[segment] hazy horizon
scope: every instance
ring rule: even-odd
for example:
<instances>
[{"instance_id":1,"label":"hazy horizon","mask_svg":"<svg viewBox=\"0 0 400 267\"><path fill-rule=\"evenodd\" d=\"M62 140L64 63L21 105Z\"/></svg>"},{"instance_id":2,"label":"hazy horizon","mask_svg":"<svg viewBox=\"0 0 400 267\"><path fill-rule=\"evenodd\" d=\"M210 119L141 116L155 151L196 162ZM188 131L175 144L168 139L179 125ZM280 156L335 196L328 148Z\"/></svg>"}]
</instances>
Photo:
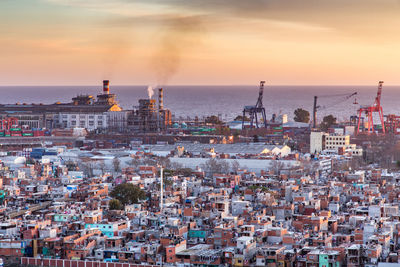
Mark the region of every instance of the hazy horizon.
<instances>
[{"instance_id":1,"label":"hazy horizon","mask_svg":"<svg viewBox=\"0 0 400 267\"><path fill-rule=\"evenodd\" d=\"M269 119L274 114L287 114L292 118L294 109L301 107L311 112L315 95L320 96L318 103L322 107L329 107L325 109L321 108L319 113L320 119L322 115L333 114L341 120L347 119L352 115L356 114L360 105L371 105L376 97L377 85L363 86L279 86L269 85L264 88L264 105ZM178 116L204 116L216 114L222 114L224 119L229 120L241 114L245 105L255 105L258 95L258 85L198 86L164 86L164 106ZM51 104L59 101L65 103L71 102L72 97L81 94L95 95L102 93L102 85L86 86L16 86L12 87L0 86L1 97L0 104L21 104L42 103ZM125 110L138 105L138 100L148 98L147 85L137 86L122 86L110 84L110 92L116 94L116 99ZM397 86L384 86L382 94L382 103L385 114L396 114L398 110L398 103L400 99ZM336 102L344 98L344 94L348 95L356 91L359 92L357 96L347 100ZM152 98L157 99L157 91ZM327 95L335 95L330 97L323 97ZM352 103L357 99L357 104ZM333 107L331 103L337 103Z\"/></svg>"}]
</instances>

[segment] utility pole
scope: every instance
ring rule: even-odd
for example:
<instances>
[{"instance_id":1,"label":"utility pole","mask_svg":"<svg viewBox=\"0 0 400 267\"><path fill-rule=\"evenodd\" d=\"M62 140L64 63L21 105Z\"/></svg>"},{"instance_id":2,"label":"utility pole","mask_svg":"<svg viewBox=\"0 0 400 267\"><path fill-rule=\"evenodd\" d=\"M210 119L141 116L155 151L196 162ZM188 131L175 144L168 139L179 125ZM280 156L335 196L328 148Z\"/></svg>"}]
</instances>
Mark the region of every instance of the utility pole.
<instances>
[{"instance_id":1,"label":"utility pole","mask_svg":"<svg viewBox=\"0 0 400 267\"><path fill-rule=\"evenodd\" d=\"M316 128L317 107L317 98L319 97L315 96L314 97L313 113L313 128Z\"/></svg>"},{"instance_id":2,"label":"utility pole","mask_svg":"<svg viewBox=\"0 0 400 267\"><path fill-rule=\"evenodd\" d=\"M160 213L162 213L163 207L163 168L161 165L160 170Z\"/></svg>"}]
</instances>

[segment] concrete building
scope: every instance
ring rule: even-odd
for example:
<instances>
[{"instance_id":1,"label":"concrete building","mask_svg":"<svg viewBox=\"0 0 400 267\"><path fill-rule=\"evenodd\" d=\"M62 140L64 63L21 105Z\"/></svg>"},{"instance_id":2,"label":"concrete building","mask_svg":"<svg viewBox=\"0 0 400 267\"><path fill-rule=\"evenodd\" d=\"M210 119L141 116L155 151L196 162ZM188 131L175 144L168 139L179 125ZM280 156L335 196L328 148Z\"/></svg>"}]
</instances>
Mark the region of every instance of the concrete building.
<instances>
[{"instance_id":1,"label":"concrete building","mask_svg":"<svg viewBox=\"0 0 400 267\"><path fill-rule=\"evenodd\" d=\"M316 153L320 153L324 149L325 133L323 132L311 132L310 137L310 153L314 154Z\"/></svg>"},{"instance_id":2,"label":"concrete building","mask_svg":"<svg viewBox=\"0 0 400 267\"><path fill-rule=\"evenodd\" d=\"M310 153L314 154L323 152L326 154L338 154L342 155L345 154L350 154L356 156L362 156L363 151L354 144L350 144L350 135L334 134L330 134L322 132L311 132L310 137Z\"/></svg>"},{"instance_id":3,"label":"concrete building","mask_svg":"<svg viewBox=\"0 0 400 267\"><path fill-rule=\"evenodd\" d=\"M0 105L0 118L14 117L18 118L20 126L27 125L32 128L45 128L49 129L56 128L85 128L89 130L104 129L110 126L115 126L120 127L126 120L126 112L122 112L122 108L118 104L115 98L115 94L110 94L109 87L109 80L103 81L103 92L97 96L97 100L92 95L79 95L73 98L71 103L62 103L58 102L46 105L42 104L6 104Z\"/></svg>"}]
</instances>

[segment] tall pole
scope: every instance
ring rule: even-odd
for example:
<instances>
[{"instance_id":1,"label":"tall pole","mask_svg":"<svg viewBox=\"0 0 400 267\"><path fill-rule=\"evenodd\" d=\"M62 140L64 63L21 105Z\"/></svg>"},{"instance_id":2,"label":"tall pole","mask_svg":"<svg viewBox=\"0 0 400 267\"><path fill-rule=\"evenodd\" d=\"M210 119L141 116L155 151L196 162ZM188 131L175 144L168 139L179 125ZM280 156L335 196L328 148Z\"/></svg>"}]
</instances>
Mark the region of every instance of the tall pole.
<instances>
[{"instance_id":1,"label":"tall pole","mask_svg":"<svg viewBox=\"0 0 400 267\"><path fill-rule=\"evenodd\" d=\"M163 205L163 168L161 165L160 170L160 213L162 213Z\"/></svg>"},{"instance_id":2,"label":"tall pole","mask_svg":"<svg viewBox=\"0 0 400 267\"><path fill-rule=\"evenodd\" d=\"M319 97L315 96L314 95L314 99L313 112L313 128L316 128L316 124L317 110L317 98Z\"/></svg>"}]
</instances>

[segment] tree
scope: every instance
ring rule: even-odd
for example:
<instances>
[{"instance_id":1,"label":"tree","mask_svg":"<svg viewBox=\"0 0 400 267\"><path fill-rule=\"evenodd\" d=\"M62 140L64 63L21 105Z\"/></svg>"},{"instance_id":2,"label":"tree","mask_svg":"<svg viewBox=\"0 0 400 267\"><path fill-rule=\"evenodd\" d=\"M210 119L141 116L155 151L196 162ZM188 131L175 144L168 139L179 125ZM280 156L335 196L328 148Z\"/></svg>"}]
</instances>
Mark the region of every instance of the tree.
<instances>
[{"instance_id":1,"label":"tree","mask_svg":"<svg viewBox=\"0 0 400 267\"><path fill-rule=\"evenodd\" d=\"M206 173L210 177L211 177L215 174L220 173L228 173L230 169L230 165L224 160L218 160L214 158L212 158L208 160L203 164L201 164L201 167Z\"/></svg>"},{"instance_id":2,"label":"tree","mask_svg":"<svg viewBox=\"0 0 400 267\"><path fill-rule=\"evenodd\" d=\"M145 192L142 190L137 186L129 183L124 183L126 184L121 184L116 186L109 195L114 198L119 200L124 206L127 205L137 203L140 199L144 199L145 197Z\"/></svg>"},{"instance_id":3,"label":"tree","mask_svg":"<svg viewBox=\"0 0 400 267\"><path fill-rule=\"evenodd\" d=\"M180 168L176 170L176 174L181 175L187 177L191 176L193 172L194 171L190 168Z\"/></svg>"},{"instance_id":4,"label":"tree","mask_svg":"<svg viewBox=\"0 0 400 267\"><path fill-rule=\"evenodd\" d=\"M310 113L308 111L301 108L297 108L294 112L295 118L294 116L294 121L298 122L309 123L310 119Z\"/></svg>"},{"instance_id":5,"label":"tree","mask_svg":"<svg viewBox=\"0 0 400 267\"><path fill-rule=\"evenodd\" d=\"M160 165L164 167L165 168L171 168L171 162L169 158L165 157L158 157L156 161L157 161L157 165Z\"/></svg>"},{"instance_id":6,"label":"tree","mask_svg":"<svg viewBox=\"0 0 400 267\"><path fill-rule=\"evenodd\" d=\"M254 143L258 143L259 142L259 138L258 135L254 135L253 137L253 141Z\"/></svg>"},{"instance_id":7,"label":"tree","mask_svg":"<svg viewBox=\"0 0 400 267\"><path fill-rule=\"evenodd\" d=\"M120 162L120 161L116 156L113 160L113 163L114 171L117 172L121 171Z\"/></svg>"},{"instance_id":8,"label":"tree","mask_svg":"<svg viewBox=\"0 0 400 267\"><path fill-rule=\"evenodd\" d=\"M236 121L243 121L243 117L244 118L244 121L251 121L249 120L251 119L246 116L242 117L244 116L240 115L239 115L233 120Z\"/></svg>"},{"instance_id":9,"label":"tree","mask_svg":"<svg viewBox=\"0 0 400 267\"><path fill-rule=\"evenodd\" d=\"M68 171L76 171L77 169L77 163L71 160L67 160L65 164L68 169ZM28 165L28 162L27 163Z\"/></svg>"},{"instance_id":10,"label":"tree","mask_svg":"<svg viewBox=\"0 0 400 267\"><path fill-rule=\"evenodd\" d=\"M332 115L329 115L324 117L322 122L320 126L321 130L326 131L332 126L337 124L337 118Z\"/></svg>"},{"instance_id":11,"label":"tree","mask_svg":"<svg viewBox=\"0 0 400 267\"><path fill-rule=\"evenodd\" d=\"M131 166L136 170L141 163L139 159L135 158L132 158L131 162L130 163Z\"/></svg>"},{"instance_id":12,"label":"tree","mask_svg":"<svg viewBox=\"0 0 400 267\"><path fill-rule=\"evenodd\" d=\"M231 169L233 173L237 174L237 171L241 168L239 162L236 160L232 162L231 165Z\"/></svg>"},{"instance_id":13,"label":"tree","mask_svg":"<svg viewBox=\"0 0 400 267\"><path fill-rule=\"evenodd\" d=\"M90 178L94 176L94 168L95 164L91 161L87 161L89 162L85 162L80 164L80 168L86 176Z\"/></svg>"},{"instance_id":14,"label":"tree","mask_svg":"<svg viewBox=\"0 0 400 267\"><path fill-rule=\"evenodd\" d=\"M217 124L222 124L222 120L221 122L218 117L214 115L213 115L206 117L205 121L206 123Z\"/></svg>"},{"instance_id":15,"label":"tree","mask_svg":"<svg viewBox=\"0 0 400 267\"><path fill-rule=\"evenodd\" d=\"M122 210L124 207L122 203L117 199L113 199L109 201L109 209L112 210Z\"/></svg>"},{"instance_id":16,"label":"tree","mask_svg":"<svg viewBox=\"0 0 400 267\"><path fill-rule=\"evenodd\" d=\"M170 167L172 170L176 170L179 169L184 168L183 164L178 162L172 162Z\"/></svg>"},{"instance_id":17,"label":"tree","mask_svg":"<svg viewBox=\"0 0 400 267\"><path fill-rule=\"evenodd\" d=\"M105 174L106 170L106 165L104 161L105 160L101 160L99 164L99 168L103 176Z\"/></svg>"}]
</instances>

